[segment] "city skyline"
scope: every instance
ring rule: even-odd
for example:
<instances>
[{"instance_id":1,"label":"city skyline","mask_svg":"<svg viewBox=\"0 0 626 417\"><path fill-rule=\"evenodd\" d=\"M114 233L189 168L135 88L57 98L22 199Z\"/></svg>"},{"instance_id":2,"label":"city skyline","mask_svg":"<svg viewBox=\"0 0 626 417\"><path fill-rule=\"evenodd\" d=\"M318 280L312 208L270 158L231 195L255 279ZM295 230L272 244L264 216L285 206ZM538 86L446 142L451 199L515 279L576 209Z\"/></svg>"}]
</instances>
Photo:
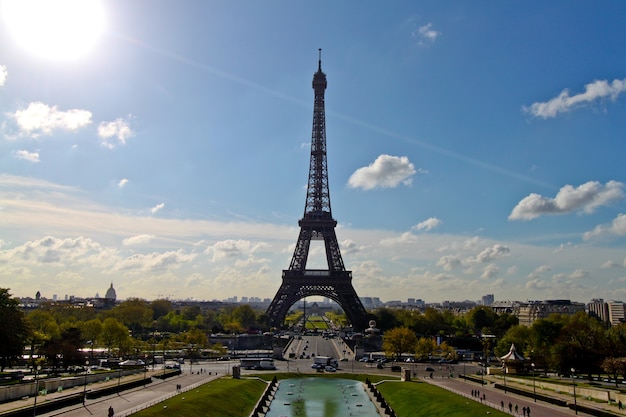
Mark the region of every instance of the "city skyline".
<instances>
[{"instance_id":1,"label":"city skyline","mask_svg":"<svg viewBox=\"0 0 626 417\"><path fill-rule=\"evenodd\" d=\"M626 300L626 209L622 137L626 121L626 56L619 53L626 30L621 18L626 10L624 2L510 2L397 2L392 6L349 2L300 5L288 2L231 4L191 1L182 5L160 0L56 2L53 10L26 0L0 0L0 209L0 284L17 296L72 294L88 298L114 282L120 297L222 299L245 293L272 299L292 256L305 203L313 107L311 80L317 68L318 48L322 48L322 70L327 74L326 115L330 193L340 250L358 296L393 300L411 297L434 301L479 298L493 292L498 300L568 299L587 302L593 298ZM309 268L326 267L322 246L312 244Z\"/></svg>"}]
</instances>

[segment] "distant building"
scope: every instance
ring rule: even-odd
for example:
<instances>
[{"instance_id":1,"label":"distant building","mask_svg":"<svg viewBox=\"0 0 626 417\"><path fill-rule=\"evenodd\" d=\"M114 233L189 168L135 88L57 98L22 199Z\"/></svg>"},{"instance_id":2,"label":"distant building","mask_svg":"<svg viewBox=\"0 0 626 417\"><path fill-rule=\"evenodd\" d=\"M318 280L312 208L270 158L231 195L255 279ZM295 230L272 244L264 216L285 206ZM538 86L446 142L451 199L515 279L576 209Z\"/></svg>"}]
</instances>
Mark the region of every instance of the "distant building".
<instances>
[{"instance_id":1,"label":"distant building","mask_svg":"<svg viewBox=\"0 0 626 417\"><path fill-rule=\"evenodd\" d=\"M481 297L481 304L484 306L490 306L494 303L495 299L494 294L488 294Z\"/></svg>"},{"instance_id":2,"label":"distant building","mask_svg":"<svg viewBox=\"0 0 626 417\"><path fill-rule=\"evenodd\" d=\"M506 313L516 315L518 314L520 303L516 301L494 301L491 305L492 310L498 314L502 314Z\"/></svg>"},{"instance_id":3,"label":"distant building","mask_svg":"<svg viewBox=\"0 0 626 417\"><path fill-rule=\"evenodd\" d=\"M106 300L111 301L112 299L113 303L116 299L116 292L114 288L113 289L113 284L112 282L109 288L106 292L105 297Z\"/></svg>"},{"instance_id":4,"label":"distant building","mask_svg":"<svg viewBox=\"0 0 626 417\"><path fill-rule=\"evenodd\" d=\"M609 321L612 327L624 322L626 318L625 315L625 310L624 303L620 301L607 301Z\"/></svg>"},{"instance_id":5,"label":"distant building","mask_svg":"<svg viewBox=\"0 0 626 417\"><path fill-rule=\"evenodd\" d=\"M520 303L517 315L520 325L531 326L536 320L546 318L553 314L573 315L581 311L585 312L585 307L584 303L572 302L569 300L546 300L544 301L533 301L526 303Z\"/></svg>"},{"instance_id":6,"label":"distant building","mask_svg":"<svg viewBox=\"0 0 626 417\"><path fill-rule=\"evenodd\" d=\"M608 304L602 299L592 299L590 303L587 304L587 312L589 316L594 317L598 319L604 323L610 323Z\"/></svg>"}]
</instances>

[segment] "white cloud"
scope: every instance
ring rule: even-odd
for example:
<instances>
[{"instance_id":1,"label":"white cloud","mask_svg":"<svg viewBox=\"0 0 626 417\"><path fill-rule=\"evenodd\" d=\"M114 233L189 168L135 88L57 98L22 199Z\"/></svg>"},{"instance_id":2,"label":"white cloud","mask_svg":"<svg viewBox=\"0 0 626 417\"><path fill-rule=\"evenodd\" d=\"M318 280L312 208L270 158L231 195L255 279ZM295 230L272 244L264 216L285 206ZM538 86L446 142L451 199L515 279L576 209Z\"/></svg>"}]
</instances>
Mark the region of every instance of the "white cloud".
<instances>
[{"instance_id":1,"label":"white cloud","mask_svg":"<svg viewBox=\"0 0 626 417\"><path fill-rule=\"evenodd\" d=\"M451 255L446 255L441 257L438 261L436 265L443 268L444 270L449 271L453 270L461 265L461 261L456 257Z\"/></svg>"},{"instance_id":2,"label":"white cloud","mask_svg":"<svg viewBox=\"0 0 626 417\"><path fill-rule=\"evenodd\" d=\"M541 265L529 274L527 278L530 280L535 280L543 274L543 273L551 271L550 267L546 265Z\"/></svg>"},{"instance_id":3,"label":"white cloud","mask_svg":"<svg viewBox=\"0 0 626 417\"><path fill-rule=\"evenodd\" d=\"M571 96L568 89L563 90L558 96L553 98L546 102L534 102L530 107L523 106L523 111L531 114L536 117L540 117L545 119L553 117L560 113L566 112L576 107L592 102L597 99L608 97L614 100L621 94L626 92L626 79L621 80L615 79L610 83L606 80L598 80L588 84L585 87L585 92Z\"/></svg>"},{"instance_id":4,"label":"white cloud","mask_svg":"<svg viewBox=\"0 0 626 417\"><path fill-rule=\"evenodd\" d=\"M213 261L219 261L228 258L233 258L247 256L255 252L264 245L263 243L248 241L250 240L238 240L229 239L217 242L213 245L208 247L205 251L206 254L213 254Z\"/></svg>"},{"instance_id":5,"label":"white cloud","mask_svg":"<svg viewBox=\"0 0 626 417\"><path fill-rule=\"evenodd\" d=\"M8 74L6 66L2 65L0 65L0 87L2 87L5 83L8 76Z\"/></svg>"},{"instance_id":6,"label":"white cloud","mask_svg":"<svg viewBox=\"0 0 626 417\"><path fill-rule=\"evenodd\" d=\"M601 269L605 269L620 268L624 266L624 265L611 260L609 260L601 264Z\"/></svg>"},{"instance_id":7,"label":"white cloud","mask_svg":"<svg viewBox=\"0 0 626 417\"><path fill-rule=\"evenodd\" d=\"M357 169L351 176L348 181L348 185L353 188L361 188L365 190L373 189L378 187L383 188L395 188L401 183L406 185L410 185L412 181L412 177L416 172L414 166L406 156L399 157L382 154L374 162L368 166Z\"/></svg>"},{"instance_id":8,"label":"white cloud","mask_svg":"<svg viewBox=\"0 0 626 417\"><path fill-rule=\"evenodd\" d=\"M125 146L127 139L133 136L133 132L128 121L120 118L119 118L111 122L101 122L98 126L98 135L102 140L102 145L110 149L116 148L115 147L120 144Z\"/></svg>"},{"instance_id":9,"label":"white cloud","mask_svg":"<svg viewBox=\"0 0 626 417\"><path fill-rule=\"evenodd\" d=\"M488 264L490 265L486 265L483 269L483 272L481 276L482 279L490 279L495 277L499 274L500 270L497 266L493 264Z\"/></svg>"},{"instance_id":10,"label":"white cloud","mask_svg":"<svg viewBox=\"0 0 626 417\"><path fill-rule=\"evenodd\" d=\"M481 263L486 263L502 257L510 255L510 248L506 246L500 244L496 244L491 247L486 248L478 254L476 258L472 259L476 262Z\"/></svg>"},{"instance_id":11,"label":"white cloud","mask_svg":"<svg viewBox=\"0 0 626 417\"><path fill-rule=\"evenodd\" d=\"M155 237L154 235L150 234L139 234L141 235L137 235L124 239L123 241L123 246L140 245L146 243L154 239Z\"/></svg>"},{"instance_id":12,"label":"white cloud","mask_svg":"<svg viewBox=\"0 0 626 417\"><path fill-rule=\"evenodd\" d=\"M415 226L413 228L414 230L423 231L429 231L439 226L442 222L442 221L435 217L432 217L428 219L419 223Z\"/></svg>"},{"instance_id":13,"label":"white cloud","mask_svg":"<svg viewBox=\"0 0 626 417\"><path fill-rule=\"evenodd\" d=\"M183 264L189 263L195 259L198 254L190 253L186 253L182 250L178 250L174 251L169 251L161 253L156 252L145 254L134 254L119 262L116 267L116 270L146 272L179 268Z\"/></svg>"},{"instance_id":14,"label":"white cloud","mask_svg":"<svg viewBox=\"0 0 626 417\"><path fill-rule=\"evenodd\" d=\"M118 184L118 187L121 188L125 187L128 184L129 180L125 178L121 180L120 180Z\"/></svg>"},{"instance_id":15,"label":"white cloud","mask_svg":"<svg viewBox=\"0 0 626 417\"><path fill-rule=\"evenodd\" d=\"M584 233L583 238L584 240L588 240L593 238L602 236L606 235L625 236L626 234L626 214L620 213L612 222L610 225L600 225L595 227L594 230Z\"/></svg>"},{"instance_id":16,"label":"white cloud","mask_svg":"<svg viewBox=\"0 0 626 417\"><path fill-rule=\"evenodd\" d=\"M40 162L39 156L39 152L30 152L26 150L15 150L14 153L15 158L32 162L36 163Z\"/></svg>"},{"instance_id":17,"label":"white cloud","mask_svg":"<svg viewBox=\"0 0 626 417\"><path fill-rule=\"evenodd\" d=\"M546 197L533 193L521 200L514 208L509 216L509 220L530 220L544 215L569 213L580 209L586 213L591 213L597 208L611 203L624 198L623 183L616 181L610 181L603 185L596 181L590 181L575 188L570 185L566 185L560 189L555 198Z\"/></svg>"},{"instance_id":18,"label":"white cloud","mask_svg":"<svg viewBox=\"0 0 626 417\"><path fill-rule=\"evenodd\" d=\"M8 115L15 119L22 133L36 137L42 134L50 134L56 130L64 130L74 132L92 123L92 113L86 110L74 109L63 111L58 110L56 106L49 106L41 102L32 102L26 109L17 111Z\"/></svg>"},{"instance_id":19,"label":"white cloud","mask_svg":"<svg viewBox=\"0 0 626 417\"><path fill-rule=\"evenodd\" d=\"M413 36L420 39L420 44L424 44L424 42L429 42L431 43L435 41L441 33L431 28L433 27L432 22L422 26L417 29L417 31L414 31Z\"/></svg>"},{"instance_id":20,"label":"white cloud","mask_svg":"<svg viewBox=\"0 0 626 417\"><path fill-rule=\"evenodd\" d=\"M155 206L150 210L152 214L156 214L159 211L164 208L165 204L166 203L160 203Z\"/></svg>"}]
</instances>

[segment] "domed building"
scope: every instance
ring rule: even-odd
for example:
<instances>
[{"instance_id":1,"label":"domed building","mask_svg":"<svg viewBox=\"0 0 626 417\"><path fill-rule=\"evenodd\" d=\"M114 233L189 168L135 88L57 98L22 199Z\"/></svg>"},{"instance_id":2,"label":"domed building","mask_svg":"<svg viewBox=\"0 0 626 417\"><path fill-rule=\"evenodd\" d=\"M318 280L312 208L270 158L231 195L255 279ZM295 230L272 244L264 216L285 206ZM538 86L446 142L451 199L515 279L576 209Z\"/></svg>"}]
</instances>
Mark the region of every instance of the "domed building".
<instances>
[{"instance_id":1,"label":"domed building","mask_svg":"<svg viewBox=\"0 0 626 417\"><path fill-rule=\"evenodd\" d=\"M116 299L116 292L114 288L113 287L113 283L111 283L111 284L105 295L105 299L115 301Z\"/></svg>"}]
</instances>

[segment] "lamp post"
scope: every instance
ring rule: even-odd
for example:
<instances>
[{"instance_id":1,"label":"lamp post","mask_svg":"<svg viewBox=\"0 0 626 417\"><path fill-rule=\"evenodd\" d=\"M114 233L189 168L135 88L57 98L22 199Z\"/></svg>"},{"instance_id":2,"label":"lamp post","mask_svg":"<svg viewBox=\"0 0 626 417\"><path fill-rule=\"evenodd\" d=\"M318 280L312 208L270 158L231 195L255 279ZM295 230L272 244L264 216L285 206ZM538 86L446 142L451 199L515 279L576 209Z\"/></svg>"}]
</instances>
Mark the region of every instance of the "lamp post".
<instances>
[{"instance_id":1,"label":"lamp post","mask_svg":"<svg viewBox=\"0 0 626 417\"><path fill-rule=\"evenodd\" d=\"M531 363L532 372L533 382L533 394L534 402L536 402L536 395L535 378L535 362Z\"/></svg>"},{"instance_id":2,"label":"lamp post","mask_svg":"<svg viewBox=\"0 0 626 417\"><path fill-rule=\"evenodd\" d=\"M86 364L85 375L84 380L83 399L83 406L85 406L86 398L87 377L87 376L89 369L89 361L87 360L85 364Z\"/></svg>"},{"instance_id":3,"label":"lamp post","mask_svg":"<svg viewBox=\"0 0 626 417\"><path fill-rule=\"evenodd\" d=\"M38 382L37 375L38 377L38 372L41 368L41 366L40 365L36 365L38 366L34 367L35 373L35 394L33 410L33 417L37 416L36 415L37 400L38 394Z\"/></svg>"},{"instance_id":4,"label":"lamp post","mask_svg":"<svg viewBox=\"0 0 626 417\"><path fill-rule=\"evenodd\" d=\"M575 368L571 368L571 374L573 389L574 405L574 409L576 416L577 414L577 406L576 391L575 389L576 385L574 379Z\"/></svg>"},{"instance_id":5,"label":"lamp post","mask_svg":"<svg viewBox=\"0 0 626 417\"><path fill-rule=\"evenodd\" d=\"M118 397L120 394L121 375L121 367L118 363L118 377L117 392Z\"/></svg>"},{"instance_id":6,"label":"lamp post","mask_svg":"<svg viewBox=\"0 0 626 417\"><path fill-rule=\"evenodd\" d=\"M506 395L507 390L506 383L506 378L507 370L506 363L504 363L503 366L503 370L504 388L504 392Z\"/></svg>"}]
</instances>

